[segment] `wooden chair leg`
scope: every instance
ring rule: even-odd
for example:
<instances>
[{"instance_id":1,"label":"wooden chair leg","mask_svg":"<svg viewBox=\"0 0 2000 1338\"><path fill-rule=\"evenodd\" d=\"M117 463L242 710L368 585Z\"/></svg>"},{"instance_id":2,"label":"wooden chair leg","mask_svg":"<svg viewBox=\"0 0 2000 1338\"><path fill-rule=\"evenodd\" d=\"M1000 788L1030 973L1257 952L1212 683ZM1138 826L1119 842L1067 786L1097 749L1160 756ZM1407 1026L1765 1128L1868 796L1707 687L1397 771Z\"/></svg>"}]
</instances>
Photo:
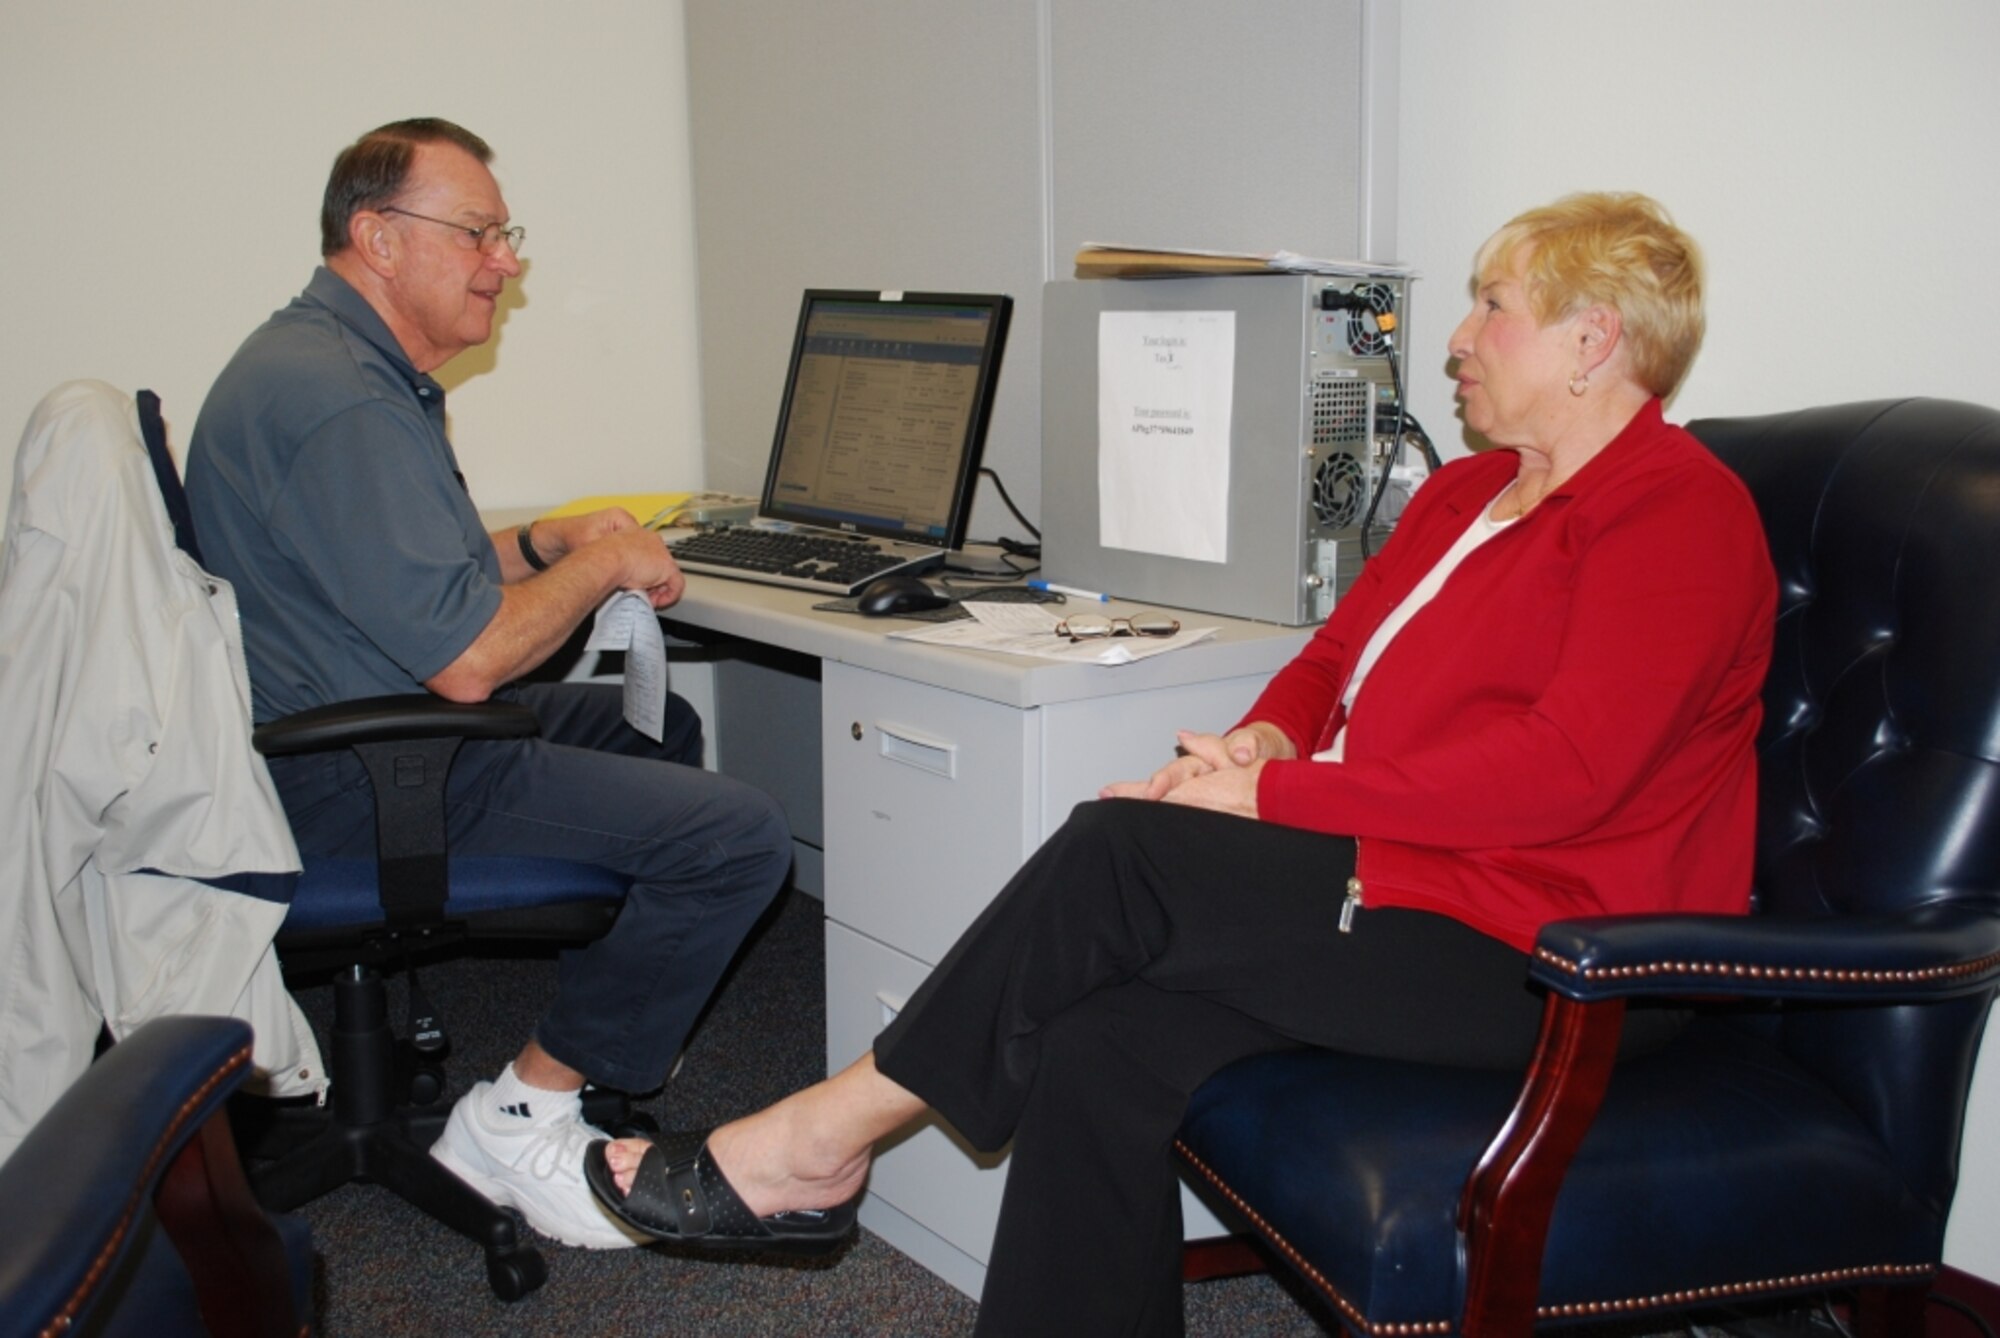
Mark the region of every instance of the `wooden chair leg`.
<instances>
[{"instance_id":1,"label":"wooden chair leg","mask_svg":"<svg viewBox=\"0 0 2000 1338\"><path fill-rule=\"evenodd\" d=\"M252 1195L236 1153L226 1115L218 1112L184 1145L163 1176L155 1196L155 1211L193 1280L205 1324L219 1338L289 1338L306 1331L304 1319L294 1313L289 1267L280 1234Z\"/></svg>"},{"instance_id":2,"label":"wooden chair leg","mask_svg":"<svg viewBox=\"0 0 2000 1338\"><path fill-rule=\"evenodd\" d=\"M1926 1324L1925 1311L1927 1286L1911 1287L1872 1286L1857 1290L1854 1320L1856 1338L1924 1338Z\"/></svg>"}]
</instances>

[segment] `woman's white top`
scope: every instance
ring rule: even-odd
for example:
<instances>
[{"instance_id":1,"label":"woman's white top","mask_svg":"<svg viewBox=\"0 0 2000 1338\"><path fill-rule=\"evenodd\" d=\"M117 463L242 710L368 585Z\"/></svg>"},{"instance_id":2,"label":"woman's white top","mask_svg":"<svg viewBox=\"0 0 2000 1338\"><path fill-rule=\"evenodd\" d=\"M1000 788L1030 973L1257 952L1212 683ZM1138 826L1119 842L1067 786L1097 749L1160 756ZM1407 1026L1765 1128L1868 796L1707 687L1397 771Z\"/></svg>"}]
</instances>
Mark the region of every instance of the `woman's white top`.
<instances>
[{"instance_id":1,"label":"woman's white top","mask_svg":"<svg viewBox=\"0 0 2000 1338\"><path fill-rule=\"evenodd\" d=\"M1341 704L1350 719L1357 695L1379 658L1400 631L1435 597L1449 577L1475 549L1514 523L1519 517L1501 521L1490 520L1490 512L1506 489L1479 511L1471 525L1402 601L1383 620L1364 647L1342 695ZM1346 727L1345 722L1327 748L1313 755L1313 761L1343 762Z\"/></svg>"}]
</instances>

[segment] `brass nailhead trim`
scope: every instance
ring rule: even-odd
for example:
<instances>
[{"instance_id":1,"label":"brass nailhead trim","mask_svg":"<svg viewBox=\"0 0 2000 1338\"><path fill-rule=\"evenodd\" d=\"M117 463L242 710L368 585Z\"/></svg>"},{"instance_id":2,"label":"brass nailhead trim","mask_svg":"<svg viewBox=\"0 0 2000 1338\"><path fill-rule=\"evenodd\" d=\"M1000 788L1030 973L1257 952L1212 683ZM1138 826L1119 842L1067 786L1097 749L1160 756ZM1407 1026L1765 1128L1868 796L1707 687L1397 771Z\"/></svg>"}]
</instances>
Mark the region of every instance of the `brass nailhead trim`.
<instances>
[{"instance_id":1,"label":"brass nailhead trim","mask_svg":"<svg viewBox=\"0 0 2000 1338\"><path fill-rule=\"evenodd\" d=\"M1723 1299L1781 1291L1833 1287L1865 1280L1899 1280L1934 1275L1936 1263L1854 1267L1704 1287L1629 1299L1537 1306L1536 1317L1548 1319L1622 1315L1663 1308L1681 1308ZM1367 1334L1395 1338L1416 1335L1441 1335L1455 1333L1454 1321L1408 1322L1381 1324L1370 1321L1311 1264L1181 1140L1176 1140L1177 1151L1284 1255L1291 1265L1320 1289L1350 1323Z\"/></svg>"},{"instance_id":2,"label":"brass nailhead trim","mask_svg":"<svg viewBox=\"0 0 2000 1338\"><path fill-rule=\"evenodd\" d=\"M1895 984L1924 983L1978 975L2000 964L2000 954L1992 954L1970 961L1923 968L1891 970L1877 969L1862 970L1813 967L1780 967L1728 962L1655 962L1628 966L1584 968L1577 962L1538 946L1534 958L1566 973L1587 980L1643 979L1665 975L1686 975L1759 980L1852 984Z\"/></svg>"},{"instance_id":3,"label":"brass nailhead trim","mask_svg":"<svg viewBox=\"0 0 2000 1338\"><path fill-rule=\"evenodd\" d=\"M1684 1307L1724 1299L1784 1290L1819 1289L1870 1280L1898 1280L1929 1276L1936 1272L1937 1264L1909 1264L1865 1266L1814 1272L1762 1280L1716 1285L1623 1300L1537 1307L1538 1318L1568 1318L1633 1313L1651 1309Z\"/></svg>"},{"instance_id":4,"label":"brass nailhead trim","mask_svg":"<svg viewBox=\"0 0 2000 1338\"><path fill-rule=\"evenodd\" d=\"M1387 1338L1406 1338L1417 1335L1449 1335L1455 1330L1452 1321L1408 1322L1380 1324L1371 1321L1343 1296L1325 1276L1313 1266L1265 1219L1248 1204L1182 1141L1177 1139L1175 1145L1180 1154L1257 1227L1266 1240L1281 1252L1296 1270L1316 1285L1329 1299L1349 1323L1370 1335L1383 1335Z\"/></svg>"},{"instance_id":5,"label":"brass nailhead trim","mask_svg":"<svg viewBox=\"0 0 2000 1338\"><path fill-rule=\"evenodd\" d=\"M53 1338L68 1331L86 1299L102 1280L135 1218L145 1196L142 1185L135 1188L127 1201L120 1221L109 1237L75 1292L42 1332L42 1338ZM157 1167L189 1118L206 1100L215 1087L251 1061L251 1047L245 1046L232 1054L181 1106L155 1143L140 1179L150 1182Z\"/></svg>"}]
</instances>

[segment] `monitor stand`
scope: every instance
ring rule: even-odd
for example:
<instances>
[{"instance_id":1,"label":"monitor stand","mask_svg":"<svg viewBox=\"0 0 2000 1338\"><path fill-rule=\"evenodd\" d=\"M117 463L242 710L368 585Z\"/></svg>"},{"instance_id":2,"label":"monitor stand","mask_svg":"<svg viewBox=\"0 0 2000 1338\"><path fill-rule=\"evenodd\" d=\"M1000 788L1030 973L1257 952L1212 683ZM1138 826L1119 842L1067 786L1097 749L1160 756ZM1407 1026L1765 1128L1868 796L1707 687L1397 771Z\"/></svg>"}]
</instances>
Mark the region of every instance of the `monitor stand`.
<instances>
[{"instance_id":1,"label":"monitor stand","mask_svg":"<svg viewBox=\"0 0 2000 1338\"><path fill-rule=\"evenodd\" d=\"M1015 564L1007 561L1004 551L997 546L980 544L961 549L947 550L944 563L945 572L961 574L1008 577L1028 575L1031 563Z\"/></svg>"}]
</instances>

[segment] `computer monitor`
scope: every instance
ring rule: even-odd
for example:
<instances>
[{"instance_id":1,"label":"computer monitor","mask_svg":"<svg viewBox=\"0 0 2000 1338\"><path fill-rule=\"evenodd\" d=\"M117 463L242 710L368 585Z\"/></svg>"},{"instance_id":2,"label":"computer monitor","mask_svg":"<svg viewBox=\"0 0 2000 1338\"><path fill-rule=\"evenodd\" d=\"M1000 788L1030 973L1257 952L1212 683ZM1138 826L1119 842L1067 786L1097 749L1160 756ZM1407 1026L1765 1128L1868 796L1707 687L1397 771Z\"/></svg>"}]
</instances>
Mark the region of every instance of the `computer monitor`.
<instances>
[{"instance_id":1,"label":"computer monitor","mask_svg":"<svg viewBox=\"0 0 2000 1338\"><path fill-rule=\"evenodd\" d=\"M759 513L764 518L952 549L964 543L1012 308L1010 296L815 290L805 292Z\"/></svg>"}]
</instances>

